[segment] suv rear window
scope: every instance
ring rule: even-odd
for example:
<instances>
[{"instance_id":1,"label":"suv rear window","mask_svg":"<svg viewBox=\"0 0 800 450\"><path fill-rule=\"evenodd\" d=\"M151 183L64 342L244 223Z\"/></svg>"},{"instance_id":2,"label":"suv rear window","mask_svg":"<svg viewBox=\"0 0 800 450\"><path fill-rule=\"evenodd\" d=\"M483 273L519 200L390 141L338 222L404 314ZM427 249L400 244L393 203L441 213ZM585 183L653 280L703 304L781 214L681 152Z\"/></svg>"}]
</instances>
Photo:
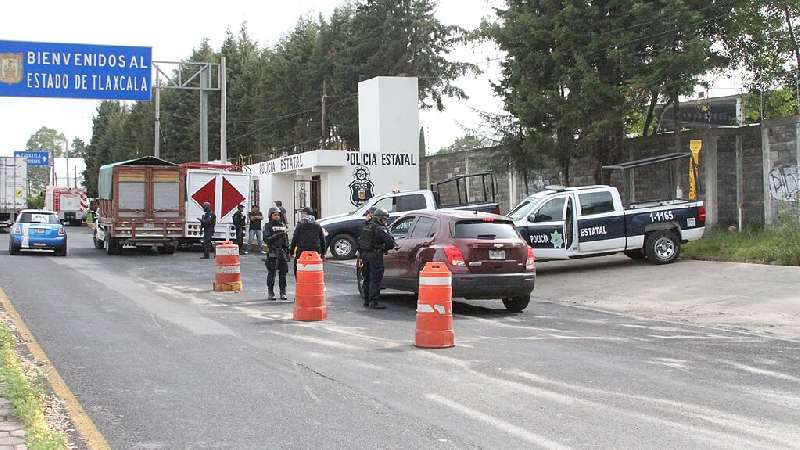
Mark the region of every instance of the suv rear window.
<instances>
[{"instance_id":1,"label":"suv rear window","mask_svg":"<svg viewBox=\"0 0 800 450\"><path fill-rule=\"evenodd\" d=\"M495 222L473 221L462 221L456 223L454 229L454 238L459 239L512 239L519 237L512 223L508 222Z\"/></svg>"}]
</instances>

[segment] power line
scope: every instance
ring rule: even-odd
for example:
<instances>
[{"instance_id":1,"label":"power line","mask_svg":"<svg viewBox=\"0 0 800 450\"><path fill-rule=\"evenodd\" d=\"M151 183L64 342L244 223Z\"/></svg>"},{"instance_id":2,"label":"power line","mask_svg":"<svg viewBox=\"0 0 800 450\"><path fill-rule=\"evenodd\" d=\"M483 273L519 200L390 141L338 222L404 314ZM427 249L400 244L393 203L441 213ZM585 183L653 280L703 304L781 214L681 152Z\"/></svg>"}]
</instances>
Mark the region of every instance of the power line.
<instances>
[{"instance_id":1,"label":"power line","mask_svg":"<svg viewBox=\"0 0 800 450\"><path fill-rule=\"evenodd\" d=\"M271 125L285 119L302 115L307 113L319 111L321 110L321 104L319 107L291 113L273 118L264 124L263 126ZM259 131L261 131L265 128L256 128L248 132L229 140L228 143L231 144L243 138L251 136ZM331 103L328 107L332 107L339 104L357 97L357 94L352 94L348 96ZM257 119L252 121L248 121L246 122L253 123L260 121ZM243 124L245 121L241 121Z\"/></svg>"}]
</instances>

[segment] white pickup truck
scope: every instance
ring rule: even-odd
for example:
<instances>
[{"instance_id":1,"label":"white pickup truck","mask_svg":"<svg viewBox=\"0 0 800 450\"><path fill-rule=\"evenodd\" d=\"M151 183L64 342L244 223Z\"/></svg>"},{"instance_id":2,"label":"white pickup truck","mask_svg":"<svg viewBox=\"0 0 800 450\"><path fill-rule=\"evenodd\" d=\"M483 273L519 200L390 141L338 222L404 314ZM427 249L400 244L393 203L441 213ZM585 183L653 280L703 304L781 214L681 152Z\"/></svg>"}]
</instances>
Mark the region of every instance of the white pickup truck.
<instances>
[{"instance_id":1,"label":"white pickup truck","mask_svg":"<svg viewBox=\"0 0 800 450\"><path fill-rule=\"evenodd\" d=\"M509 213L521 235L535 250L536 260L552 260L589 257L623 252L633 259L645 259L654 264L664 264L673 262L679 257L681 244L686 242L700 239L704 235L706 215L705 208L702 201L670 200L639 203L625 207L616 188L608 186L598 185L594 186L563 188L551 187L528 197Z\"/></svg>"}]
</instances>

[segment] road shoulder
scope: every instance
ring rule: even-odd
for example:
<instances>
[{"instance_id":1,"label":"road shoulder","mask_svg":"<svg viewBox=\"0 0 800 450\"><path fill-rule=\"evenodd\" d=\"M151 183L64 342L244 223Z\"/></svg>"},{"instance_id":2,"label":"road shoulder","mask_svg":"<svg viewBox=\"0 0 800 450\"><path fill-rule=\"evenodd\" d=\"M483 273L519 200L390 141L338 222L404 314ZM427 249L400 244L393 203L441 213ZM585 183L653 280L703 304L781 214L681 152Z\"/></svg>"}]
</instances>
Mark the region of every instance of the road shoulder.
<instances>
[{"instance_id":1,"label":"road shoulder","mask_svg":"<svg viewBox=\"0 0 800 450\"><path fill-rule=\"evenodd\" d=\"M47 417L49 425L57 431L62 432L72 447L102 450L111 449L104 437L98 430L75 396L66 384L30 331L5 292L0 287L0 317L12 332L17 342L17 353L37 368L44 376L49 386L50 393L45 400L45 408L48 412Z\"/></svg>"}]
</instances>

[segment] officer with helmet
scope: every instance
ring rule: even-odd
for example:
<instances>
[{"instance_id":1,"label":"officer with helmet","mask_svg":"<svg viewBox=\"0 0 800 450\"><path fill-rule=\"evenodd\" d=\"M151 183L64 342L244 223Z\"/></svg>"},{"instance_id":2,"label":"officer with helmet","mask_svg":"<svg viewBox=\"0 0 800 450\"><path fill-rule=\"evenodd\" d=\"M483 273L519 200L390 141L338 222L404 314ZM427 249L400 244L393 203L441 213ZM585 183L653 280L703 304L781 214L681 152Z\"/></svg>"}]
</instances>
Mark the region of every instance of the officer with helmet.
<instances>
[{"instance_id":1,"label":"officer with helmet","mask_svg":"<svg viewBox=\"0 0 800 450\"><path fill-rule=\"evenodd\" d=\"M268 297L271 301L275 299L274 288L276 273L278 276L280 295L281 300L286 300L286 275L288 271L289 247L289 241L287 233L287 227L282 218L282 213L276 206L268 210L269 222L265 225L263 234L264 238L264 242L268 249L265 261L268 272L267 279Z\"/></svg>"},{"instance_id":2,"label":"officer with helmet","mask_svg":"<svg viewBox=\"0 0 800 450\"><path fill-rule=\"evenodd\" d=\"M210 259L210 253L212 250L212 238L214 234L216 222L216 217L211 208L211 204L208 202L204 202L203 207L204 213L199 220L202 233L202 240L204 255L201 259Z\"/></svg>"},{"instance_id":3,"label":"officer with helmet","mask_svg":"<svg viewBox=\"0 0 800 450\"><path fill-rule=\"evenodd\" d=\"M395 240L388 231L386 225L390 216L384 209L375 208L371 217L362 231L358 239L358 245L362 263L364 302L364 306L373 309L385 309L385 306L378 303L380 296L380 289L384 273L384 266L383 257L386 252L396 246Z\"/></svg>"}]
</instances>

